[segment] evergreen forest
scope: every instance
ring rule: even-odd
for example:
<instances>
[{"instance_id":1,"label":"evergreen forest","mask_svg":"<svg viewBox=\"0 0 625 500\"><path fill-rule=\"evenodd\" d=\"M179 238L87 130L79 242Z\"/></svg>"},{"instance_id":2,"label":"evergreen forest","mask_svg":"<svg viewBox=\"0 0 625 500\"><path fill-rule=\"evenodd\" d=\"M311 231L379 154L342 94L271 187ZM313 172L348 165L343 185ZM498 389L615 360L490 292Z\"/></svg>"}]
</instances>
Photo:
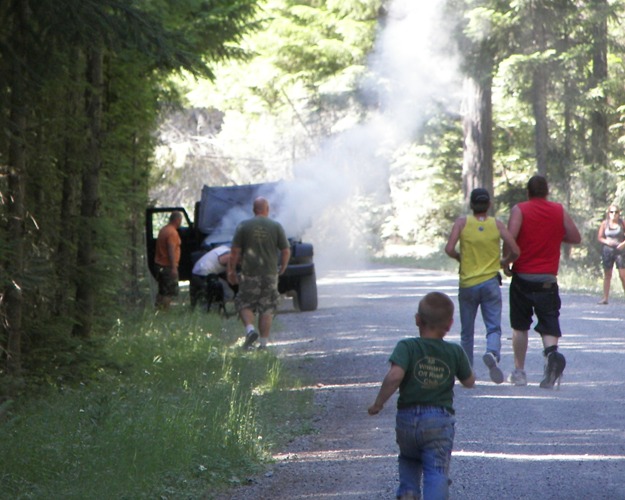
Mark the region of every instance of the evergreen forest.
<instances>
[{"instance_id":1,"label":"evergreen forest","mask_svg":"<svg viewBox=\"0 0 625 500\"><path fill-rule=\"evenodd\" d=\"M3 0L0 4L0 368L3 378L20 378L25 371L54 373L77 362L128 311L151 307L153 289L145 261L144 212L149 205L193 207L203 184L226 185L292 179L305 237L314 243L318 263L331 253L366 258L388 254L391 247L419 248L421 252L439 252L455 217L466 211L468 193L479 185L494 194L496 214L504 220L513 204L524 200L526 180L536 172L549 178L552 199L564 204L583 232L584 244L564 253L571 266L600 273L596 232L609 203L625 204L625 117L623 0L123 0Z\"/></svg>"}]
</instances>

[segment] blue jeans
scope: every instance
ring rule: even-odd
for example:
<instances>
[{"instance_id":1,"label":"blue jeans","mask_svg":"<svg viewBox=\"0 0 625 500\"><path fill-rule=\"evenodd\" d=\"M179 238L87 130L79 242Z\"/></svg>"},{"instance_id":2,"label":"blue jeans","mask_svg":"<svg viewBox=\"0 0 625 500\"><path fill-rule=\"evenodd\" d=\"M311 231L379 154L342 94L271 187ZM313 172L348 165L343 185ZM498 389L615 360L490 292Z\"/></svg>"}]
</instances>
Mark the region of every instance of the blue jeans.
<instances>
[{"instance_id":1,"label":"blue jeans","mask_svg":"<svg viewBox=\"0 0 625 500\"><path fill-rule=\"evenodd\" d=\"M501 346L501 323L502 305L501 292L498 277L493 278L477 285L465 288L459 288L458 296L461 327L461 344L469 359L472 366L473 364L474 336L475 323L478 307L480 307L486 330L486 352L492 352L499 362Z\"/></svg>"},{"instance_id":2,"label":"blue jeans","mask_svg":"<svg viewBox=\"0 0 625 500\"><path fill-rule=\"evenodd\" d=\"M397 498L411 493L417 498L422 498L426 500L440 500L447 499L449 495L449 469L455 431L455 418L448 411L441 407L429 406L417 406L412 408L398 409L396 417L396 440L400 450L398 461L400 485L397 491ZM423 496L421 496L421 481L423 477Z\"/></svg>"}]
</instances>

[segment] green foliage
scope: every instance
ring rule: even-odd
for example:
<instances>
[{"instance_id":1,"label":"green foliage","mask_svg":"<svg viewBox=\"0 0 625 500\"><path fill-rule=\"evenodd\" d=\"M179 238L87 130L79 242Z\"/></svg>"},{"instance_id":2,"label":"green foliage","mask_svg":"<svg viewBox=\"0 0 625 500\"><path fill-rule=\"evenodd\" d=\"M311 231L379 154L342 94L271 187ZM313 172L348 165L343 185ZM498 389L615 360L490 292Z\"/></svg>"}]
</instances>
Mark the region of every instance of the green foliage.
<instances>
[{"instance_id":1,"label":"green foliage","mask_svg":"<svg viewBox=\"0 0 625 500\"><path fill-rule=\"evenodd\" d=\"M115 1L60 0L56 2L11 2L0 9L0 133L0 231L1 265L0 316L3 320L0 332L1 360L5 359L10 334L21 347L28 366L33 366L28 357L65 346L70 357L74 351L72 338L60 341L57 330L67 328L66 335L84 319L85 335L106 331L112 316L124 306L149 301L146 285L142 225L155 143L153 134L158 122L161 100L173 96L167 80L174 70L212 77L214 63L245 55L239 43L245 33L257 28L253 18L258 6L257 0ZM20 289L19 305L4 303L5 287L13 284ZM8 323L5 307L21 311L21 317ZM103 63L96 79L88 62L101 59ZM39 334L41 325L49 325L54 334L48 337ZM77 307L87 296L89 308ZM88 312L79 320L78 309ZM8 231L11 223L20 230ZM87 196L85 186L93 186Z\"/></svg>"},{"instance_id":2,"label":"green foliage","mask_svg":"<svg viewBox=\"0 0 625 500\"><path fill-rule=\"evenodd\" d=\"M272 448L304 428L296 422L303 422L311 400L311 392L299 389L298 382L289 379L278 360L270 353L247 353L231 345L241 328L237 321L222 323L216 316L173 309L169 315L155 315L151 310L135 320L118 321L102 350L98 377L81 378L81 383L61 384L56 391L21 401L7 409L8 415L0 429L1 480L4 494L15 498L200 498L220 487L243 481L244 477L267 459Z\"/></svg>"},{"instance_id":3,"label":"green foliage","mask_svg":"<svg viewBox=\"0 0 625 500\"><path fill-rule=\"evenodd\" d=\"M358 82L366 70L367 55L373 46L380 0L322 1L318 2L273 0L263 2L261 14L262 28L246 37L242 45L251 56L245 60L231 62L217 66L215 81L188 79L179 83L188 100L187 119L201 109L219 124L214 130L201 135L177 114L171 112L170 119L162 129L163 147L159 148L158 167L155 171L153 194L164 203L177 203L192 207L203 184L234 184L291 178L293 164L318 151L319 143L332 134L358 121L366 111L356 89ZM184 190L176 179L184 175Z\"/></svg>"},{"instance_id":4,"label":"green foliage","mask_svg":"<svg viewBox=\"0 0 625 500\"><path fill-rule=\"evenodd\" d=\"M354 64L361 64L371 47L373 23L367 21L375 18L375 3L347 2L314 2L286 1L277 9L270 28L273 37L277 36L283 40L273 62L285 75L303 81L309 86L318 86L320 82ZM354 5L361 8L354 9Z\"/></svg>"}]
</instances>

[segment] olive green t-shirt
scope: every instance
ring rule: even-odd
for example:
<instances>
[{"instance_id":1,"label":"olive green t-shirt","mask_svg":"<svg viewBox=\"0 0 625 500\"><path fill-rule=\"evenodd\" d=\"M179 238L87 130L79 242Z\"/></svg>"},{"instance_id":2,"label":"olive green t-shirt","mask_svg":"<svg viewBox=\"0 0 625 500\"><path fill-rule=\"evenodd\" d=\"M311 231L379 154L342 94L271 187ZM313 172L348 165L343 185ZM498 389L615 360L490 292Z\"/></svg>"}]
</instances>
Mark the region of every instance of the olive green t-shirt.
<instances>
[{"instance_id":1,"label":"olive green t-shirt","mask_svg":"<svg viewBox=\"0 0 625 500\"><path fill-rule=\"evenodd\" d=\"M256 216L240 223L236 231L231 246L241 248L241 273L250 276L278 275L279 257L278 252L290 246L281 223L264 216Z\"/></svg>"},{"instance_id":2,"label":"olive green t-shirt","mask_svg":"<svg viewBox=\"0 0 625 500\"><path fill-rule=\"evenodd\" d=\"M472 370L468 358L460 345L440 339L426 339L421 337L404 339L399 341L390 357L389 361L401 367L406 372L399 388L398 408L416 405L427 405L444 407L454 414L453 401L453 388L456 376L459 380L464 380L471 376Z\"/></svg>"}]
</instances>

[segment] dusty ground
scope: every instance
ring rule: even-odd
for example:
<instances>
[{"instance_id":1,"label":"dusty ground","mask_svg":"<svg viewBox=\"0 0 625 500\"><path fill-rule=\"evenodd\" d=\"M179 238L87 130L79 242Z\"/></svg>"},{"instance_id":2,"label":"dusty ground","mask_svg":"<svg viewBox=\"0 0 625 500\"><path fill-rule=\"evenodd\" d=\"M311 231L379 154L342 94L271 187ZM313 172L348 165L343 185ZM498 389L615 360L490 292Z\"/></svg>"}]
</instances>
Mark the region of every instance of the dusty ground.
<instances>
[{"instance_id":1,"label":"dusty ground","mask_svg":"<svg viewBox=\"0 0 625 500\"><path fill-rule=\"evenodd\" d=\"M451 498L471 500L572 499L625 499L625 300L615 292L610 306L596 305L598 297L563 294L561 352L567 357L568 364L560 390L551 391L538 388L542 373L539 335L531 334L527 362L529 386L493 385L479 357L485 346L481 318L476 321L476 388L469 390L456 386L457 425L452 467ZM219 500L274 499L392 499L398 483L394 437L394 397L379 416L369 417L366 412L387 369L387 358L398 339L415 333L413 315L419 298L431 290L446 291L456 300L457 280L455 275L401 268L378 268L366 270L336 271L319 277L319 310L308 313L294 313L286 303L277 319L280 330L275 331L273 348L291 367L315 382L315 433L295 439L259 477L250 478L249 484L215 497ZM507 375L512 367L510 332L507 319L507 283L504 283L504 330L502 367ZM459 318L456 322L448 339L459 342Z\"/></svg>"}]
</instances>

